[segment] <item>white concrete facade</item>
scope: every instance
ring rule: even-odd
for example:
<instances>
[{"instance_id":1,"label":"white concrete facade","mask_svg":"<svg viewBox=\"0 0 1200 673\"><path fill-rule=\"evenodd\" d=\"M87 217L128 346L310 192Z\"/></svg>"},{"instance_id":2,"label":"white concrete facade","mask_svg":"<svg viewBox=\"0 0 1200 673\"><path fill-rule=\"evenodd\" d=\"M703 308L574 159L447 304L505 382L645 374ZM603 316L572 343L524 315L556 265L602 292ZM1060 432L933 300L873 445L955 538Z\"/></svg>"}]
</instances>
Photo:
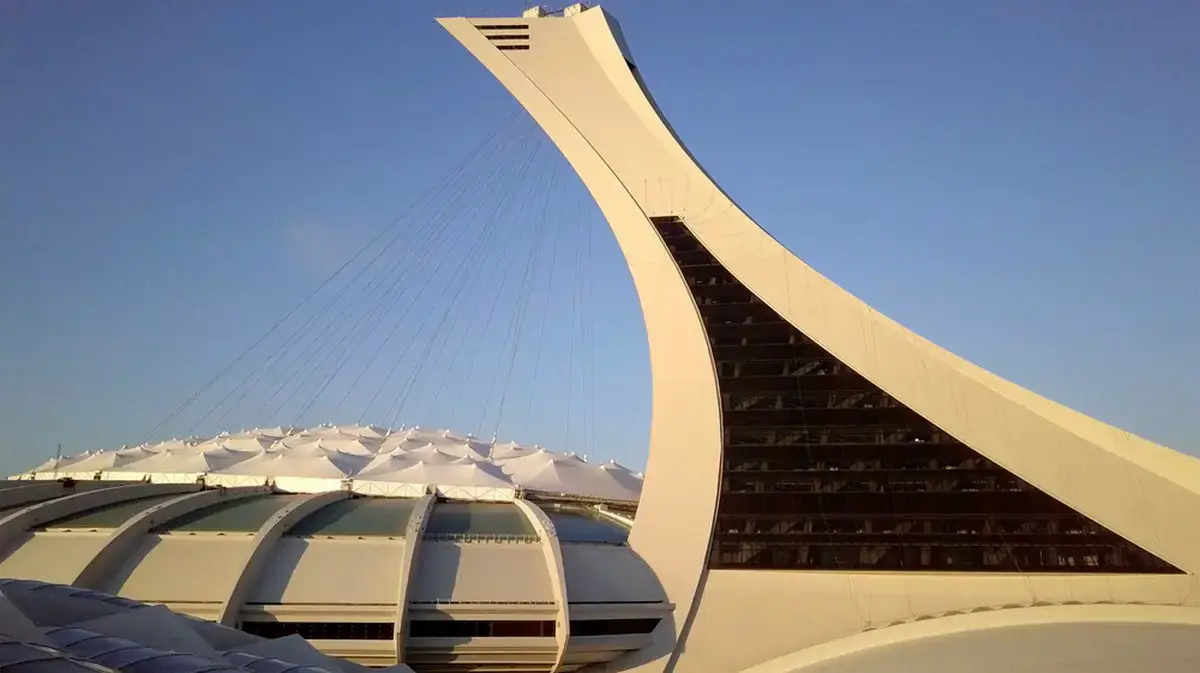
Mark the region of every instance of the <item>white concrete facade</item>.
<instances>
[{"instance_id":1,"label":"white concrete facade","mask_svg":"<svg viewBox=\"0 0 1200 673\"><path fill-rule=\"evenodd\" d=\"M653 645L614 664L613 669L647 671L794 671L875 670L867 668L822 668L802 652L899 623L920 621L927 633L961 628L948 614L1006 608L1069 605L1082 633L1097 633L1090 671L1126 670L1105 649L1096 622L1139 624L1149 633L1200 625L1200 597L1195 576L1200 567L1200 544L1193 529L1200 512L1200 462L1070 410L961 359L890 320L813 270L759 227L710 178L671 129L647 91L616 22L601 9L575 7L559 16L532 10L520 18L445 18L438 21L512 93L556 144L598 202L627 260L646 321L653 382L653 414L647 476L630 544L657 575L676 611L656 630ZM720 264L774 311L855 372L994 463L1183 572L1169 575L760 571L707 569L721 479L722 415L716 370L700 314L682 274L650 218L677 216ZM1024 670L1054 670L1055 652L1031 645L1012 663ZM1192 670L1197 664L1195 647L1164 653L1155 670ZM1112 604L1172 605L1175 611L1127 610L1117 619L1079 615L1090 610L1108 615Z\"/></svg>"}]
</instances>

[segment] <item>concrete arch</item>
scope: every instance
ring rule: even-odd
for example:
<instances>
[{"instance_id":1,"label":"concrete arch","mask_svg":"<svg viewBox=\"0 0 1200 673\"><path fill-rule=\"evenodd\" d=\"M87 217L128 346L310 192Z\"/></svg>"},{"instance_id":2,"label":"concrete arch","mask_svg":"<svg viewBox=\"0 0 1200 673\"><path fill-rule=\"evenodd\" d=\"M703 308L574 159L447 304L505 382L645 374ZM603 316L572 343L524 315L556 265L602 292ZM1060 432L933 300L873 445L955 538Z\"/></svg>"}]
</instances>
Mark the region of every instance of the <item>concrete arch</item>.
<instances>
[{"instance_id":1,"label":"concrete arch","mask_svg":"<svg viewBox=\"0 0 1200 673\"><path fill-rule=\"evenodd\" d=\"M71 481L36 481L30 480L24 484L0 490L0 508L18 507L24 505L29 505L59 497L76 493L74 486L77 482Z\"/></svg>"},{"instance_id":2,"label":"concrete arch","mask_svg":"<svg viewBox=\"0 0 1200 673\"><path fill-rule=\"evenodd\" d=\"M106 542L72 582L73 586L102 591L104 581L116 574L128 555L139 545L142 536L155 527L179 517L222 501L231 501L246 497L271 492L267 487L221 488L186 494L154 506L135 516L113 531Z\"/></svg>"},{"instance_id":3,"label":"concrete arch","mask_svg":"<svg viewBox=\"0 0 1200 673\"><path fill-rule=\"evenodd\" d=\"M416 502L406 527L404 549L399 581L394 632L397 664L403 664L407 637L409 591L410 585L416 575L416 563L419 556L419 550L429 518L437 498L432 494L427 494Z\"/></svg>"},{"instance_id":4,"label":"concrete arch","mask_svg":"<svg viewBox=\"0 0 1200 673\"><path fill-rule=\"evenodd\" d=\"M329 504L350 497L350 491L341 490L314 494L287 505L276 512L263 524L255 535L252 547L242 563L242 568L236 580L221 605L216 622L225 626L236 627L241 609L250 588L262 574L265 565L270 558L275 543L287 530L312 513Z\"/></svg>"},{"instance_id":5,"label":"concrete arch","mask_svg":"<svg viewBox=\"0 0 1200 673\"><path fill-rule=\"evenodd\" d=\"M919 612L1036 602L1048 599L1154 601L1196 605L1196 575L1200 570L1200 543L1189 526L1200 514L1200 462L1056 404L965 361L902 327L816 272L758 226L706 173L673 131L648 92L617 23L601 9L576 6L555 17L532 11L518 19L440 19L441 24L524 106L563 153L601 208L629 265L646 323L653 380L653 410L647 478L629 545L655 570L677 611L657 629L653 646L620 663L621 669L734 670ZM863 379L1002 469L1185 574L1172 577L1127 573L1120 575L941 574L869 572L767 572L707 569L720 490L724 430L717 373L699 308L656 224L660 218L680 221L709 255L757 300ZM721 645L731 632L745 635L741 648ZM814 600L822 605L819 618L810 611ZM500 25L506 40L493 41Z\"/></svg>"},{"instance_id":6,"label":"concrete arch","mask_svg":"<svg viewBox=\"0 0 1200 673\"><path fill-rule=\"evenodd\" d=\"M31 505L15 512L0 520L0 559L7 557L16 541L30 528L88 510L138 499L174 493L192 492L203 488L198 484L139 484L122 485L85 491Z\"/></svg>"},{"instance_id":7,"label":"concrete arch","mask_svg":"<svg viewBox=\"0 0 1200 673\"><path fill-rule=\"evenodd\" d=\"M1000 609L932 618L871 630L795 652L746 669L742 673L800 673L834 671L861 673L890 670L937 670L954 671L1017 670L1041 673L1063 670L1072 648L1090 650L1084 654L1088 670L1101 673L1148 670L1184 673L1200 666L1200 643L1188 647L1200 637L1200 610L1178 606L1097 604L1093 605L1064 605ZM993 643L1011 651L1012 661L978 661L984 657L980 644L1003 638L1004 643ZM1169 650L1154 664L1144 652L1120 653L1135 644ZM1117 627L1132 639L1106 643L1104 633L1113 638L1112 630L1104 627ZM940 663L941 669L928 667L931 659ZM1047 639L1053 642L1053 647L1045 647ZM1009 646L1022 641L1024 646Z\"/></svg>"},{"instance_id":8,"label":"concrete arch","mask_svg":"<svg viewBox=\"0 0 1200 673\"><path fill-rule=\"evenodd\" d=\"M551 574L551 584L556 604L556 622L555 635L558 651L549 673L556 673L562 666L570 639L570 612L566 584L566 579L560 543L554 524L540 507L528 500L517 499L512 502L522 513L537 532L548 569Z\"/></svg>"},{"instance_id":9,"label":"concrete arch","mask_svg":"<svg viewBox=\"0 0 1200 673\"><path fill-rule=\"evenodd\" d=\"M551 82L572 87L576 96L596 103L595 114L629 115L625 99L611 89L603 69L617 64L626 73L629 69L602 13L594 10L567 19L522 19L537 50L537 59L515 57L516 51L499 51L473 23L496 23L492 20L442 19L438 21L496 76L543 128L583 180L607 220L627 260L639 298L647 330L651 372L653 417L647 475L629 545L656 571L675 610L655 631L653 643L634 656L660 671L675 648L703 576L714 518L720 477L721 415L715 369L702 323L689 289L635 192L644 192L642 179L633 184L622 180L610 161L551 88ZM586 20L592 38L605 48L606 64L598 64L578 25ZM677 511L680 493L689 493L685 517Z\"/></svg>"}]
</instances>

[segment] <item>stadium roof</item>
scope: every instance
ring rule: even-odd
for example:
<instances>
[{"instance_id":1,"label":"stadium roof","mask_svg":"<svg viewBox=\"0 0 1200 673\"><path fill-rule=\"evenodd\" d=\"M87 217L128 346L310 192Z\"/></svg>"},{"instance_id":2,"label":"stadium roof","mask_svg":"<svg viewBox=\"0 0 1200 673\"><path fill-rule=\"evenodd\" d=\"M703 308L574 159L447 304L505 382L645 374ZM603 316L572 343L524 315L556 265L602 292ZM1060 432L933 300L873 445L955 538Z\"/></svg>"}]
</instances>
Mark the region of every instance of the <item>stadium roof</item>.
<instances>
[{"instance_id":1,"label":"stadium roof","mask_svg":"<svg viewBox=\"0 0 1200 673\"><path fill-rule=\"evenodd\" d=\"M590 464L584 457L511 443L495 444L447 430L414 428L396 430L369 426L324 426L308 429L284 427L254 429L204 438L190 438L80 454L53 459L20 476L39 478L75 477L164 482L194 481L200 477L216 485L240 486L270 482L293 492L316 492L339 489L349 480L359 492L388 496L416 496L432 489L447 497L471 500L509 500L520 490L615 502L635 502L641 493L641 476L613 461L602 464Z\"/></svg>"}]
</instances>

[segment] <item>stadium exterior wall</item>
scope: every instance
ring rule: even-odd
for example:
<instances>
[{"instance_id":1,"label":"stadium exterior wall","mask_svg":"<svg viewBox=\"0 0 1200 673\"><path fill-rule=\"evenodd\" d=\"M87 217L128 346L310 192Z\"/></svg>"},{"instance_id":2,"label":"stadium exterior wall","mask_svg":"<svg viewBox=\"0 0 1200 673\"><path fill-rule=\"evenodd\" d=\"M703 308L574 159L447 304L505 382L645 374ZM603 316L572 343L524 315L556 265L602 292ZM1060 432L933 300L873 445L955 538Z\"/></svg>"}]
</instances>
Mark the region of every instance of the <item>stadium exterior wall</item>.
<instances>
[{"instance_id":1,"label":"stadium exterior wall","mask_svg":"<svg viewBox=\"0 0 1200 673\"><path fill-rule=\"evenodd\" d=\"M563 15L497 19L446 18L438 21L513 94L561 150L601 208L628 263L645 318L653 379L653 416L647 477L630 544L658 575L675 609L674 619L662 622L650 647L617 663L618 669L646 671L736 671L883 625L973 609L1061 603L1148 603L1195 607L1200 604L1194 573L1200 569L1200 545L1191 525L1200 515L1200 462L1065 408L962 360L883 316L809 267L760 228L711 180L670 128L645 88L616 22L599 8L572 8ZM996 464L1183 572L1174 575L828 572L707 570L721 479L722 422L716 370L700 314L680 270L650 218L678 216L719 263L780 316L863 377ZM488 39L503 32L527 36L517 42Z\"/></svg>"}]
</instances>

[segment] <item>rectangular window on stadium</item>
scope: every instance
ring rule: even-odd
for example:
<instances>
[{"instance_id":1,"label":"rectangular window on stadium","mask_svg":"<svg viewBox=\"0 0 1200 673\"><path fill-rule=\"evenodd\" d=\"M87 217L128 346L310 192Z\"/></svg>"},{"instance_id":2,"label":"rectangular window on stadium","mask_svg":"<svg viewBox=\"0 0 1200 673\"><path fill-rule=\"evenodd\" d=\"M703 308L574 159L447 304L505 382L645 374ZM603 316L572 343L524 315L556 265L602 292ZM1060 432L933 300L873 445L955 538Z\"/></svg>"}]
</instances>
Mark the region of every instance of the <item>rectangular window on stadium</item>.
<instances>
[{"instance_id":1,"label":"rectangular window on stadium","mask_svg":"<svg viewBox=\"0 0 1200 673\"><path fill-rule=\"evenodd\" d=\"M652 220L686 280L705 326L717 370L723 420L723 472L709 567L723 569L1103 573L1179 573L1177 569L1002 468L918 414L824 350L758 298L717 261L678 217L657 217Z\"/></svg>"}]
</instances>

